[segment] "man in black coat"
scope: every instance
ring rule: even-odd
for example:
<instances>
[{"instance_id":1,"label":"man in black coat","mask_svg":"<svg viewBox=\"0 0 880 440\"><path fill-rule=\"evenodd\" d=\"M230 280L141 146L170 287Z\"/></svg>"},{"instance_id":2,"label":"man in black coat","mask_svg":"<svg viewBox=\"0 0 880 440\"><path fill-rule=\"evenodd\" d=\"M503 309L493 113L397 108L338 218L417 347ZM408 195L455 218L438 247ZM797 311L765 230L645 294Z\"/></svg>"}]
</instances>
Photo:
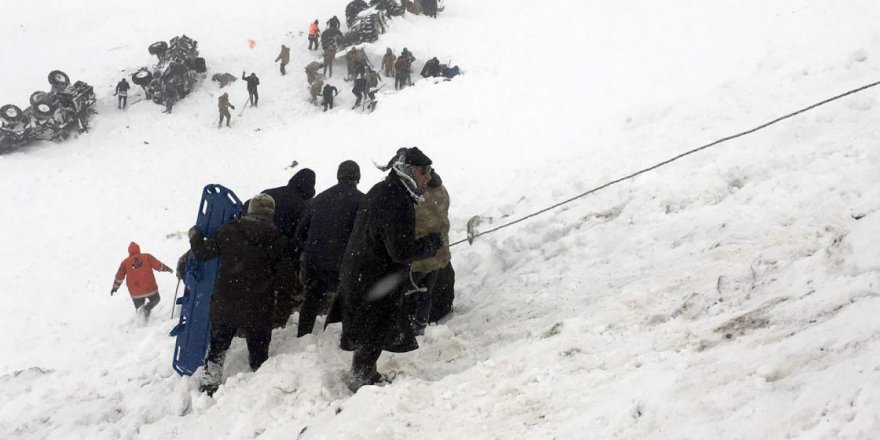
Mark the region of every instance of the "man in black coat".
<instances>
[{"instance_id":1,"label":"man in black coat","mask_svg":"<svg viewBox=\"0 0 880 440\"><path fill-rule=\"evenodd\" d=\"M129 82L124 78L117 84L114 96L118 96L118 109L125 109L127 102L127 94L130 87Z\"/></svg>"},{"instance_id":2,"label":"man in black coat","mask_svg":"<svg viewBox=\"0 0 880 440\"><path fill-rule=\"evenodd\" d=\"M256 371L268 357L268 350L271 339L274 294L278 271L282 269L287 240L273 221L275 203L269 195L261 194L252 199L246 215L221 226L214 236L205 239L201 231L194 227L188 232L193 255L200 260L207 260L219 257L221 262L217 282L214 289L210 312L211 326L210 350L206 359L205 372L200 389L211 396L220 385L225 355L236 332L243 332L247 341L250 368Z\"/></svg>"},{"instance_id":3,"label":"man in black coat","mask_svg":"<svg viewBox=\"0 0 880 440\"><path fill-rule=\"evenodd\" d=\"M282 270L279 274L273 322L273 326L277 328L284 327L298 304L301 300L302 286L299 280L299 250L296 246L295 236L296 228L307 210L307 202L315 196L315 174L311 169L305 168L294 174L286 186L263 190L262 193L271 196L275 202L273 221L287 239L289 244ZM245 213L249 207L250 200L243 207Z\"/></svg>"},{"instance_id":4,"label":"man in black coat","mask_svg":"<svg viewBox=\"0 0 880 440\"><path fill-rule=\"evenodd\" d=\"M337 174L338 184L324 191L313 199L297 228L296 239L301 252L301 278L303 282L305 298L300 311L297 336L301 337L312 332L316 317L323 308L329 293L336 292L339 278L339 270L348 241L351 234L359 203L363 197L363 193L356 188L360 178L360 172L358 164L350 160L340 163Z\"/></svg>"},{"instance_id":5,"label":"man in black coat","mask_svg":"<svg viewBox=\"0 0 880 440\"><path fill-rule=\"evenodd\" d=\"M253 71L249 76L246 76L246 72L243 71L242 78L246 81L247 85L247 90L249 94L249 98L252 107L257 106L259 98L258 91L259 79Z\"/></svg>"},{"instance_id":6,"label":"man in black coat","mask_svg":"<svg viewBox=\"0 0 880 440\"><path fill-rule=\"evenodd\" d=\"M351 379L347 385L355 392L360 386L381 381L382 377L376 370L376 363L383 349L396 352L405 352L419 348L413 333L402 332L397 324L404 296L411 288L409 280L409 264L413 261L432 256L442 244L441 235L434 233L416 241L414 204L421 200L421 193L431 174L431 160L416 147L401 149L383 170L391 170L387 177L372 188L361 201L340 270L338 293L334 308L341 307L343 328L340 346L347 351L354 351Z\"/></svg>"}]
</instances>

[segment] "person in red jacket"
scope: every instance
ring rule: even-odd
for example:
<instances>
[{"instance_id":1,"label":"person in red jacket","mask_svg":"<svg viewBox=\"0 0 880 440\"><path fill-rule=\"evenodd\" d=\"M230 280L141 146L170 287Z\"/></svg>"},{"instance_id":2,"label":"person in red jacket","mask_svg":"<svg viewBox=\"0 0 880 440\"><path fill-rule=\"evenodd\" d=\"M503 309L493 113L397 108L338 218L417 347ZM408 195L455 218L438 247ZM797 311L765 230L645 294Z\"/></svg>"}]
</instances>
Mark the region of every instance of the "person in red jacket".
<instances>
[{"instance_id":1,"label":"person in red jacket","mask_svg":"<svg viewBox=\"0 0 880 440\"><path fill-rule=\"evenodd\" d=\"M309 50L315 50L319 49L319 33L320 35L319 26L319 22L317 19L312 23L310 24L309 29L309 33L308 37L309 43Z\"/></svg>"},{"instance_id":2,"label":"person in red jacket","mask_svg":"<svg viewBox=\"0 0 880 440\"><path fill-rule=\"evenodd\" d=\"M173 270L149 254L142 253L137 243L131 242L128 248L129 257L122 261L116 274L111 292L111 296L118 290L124 279L136 310L143 308L145 318L149 317L150 312L160 301L157 284L152 270L172 273Z\"/></svg>"}]
</instances>

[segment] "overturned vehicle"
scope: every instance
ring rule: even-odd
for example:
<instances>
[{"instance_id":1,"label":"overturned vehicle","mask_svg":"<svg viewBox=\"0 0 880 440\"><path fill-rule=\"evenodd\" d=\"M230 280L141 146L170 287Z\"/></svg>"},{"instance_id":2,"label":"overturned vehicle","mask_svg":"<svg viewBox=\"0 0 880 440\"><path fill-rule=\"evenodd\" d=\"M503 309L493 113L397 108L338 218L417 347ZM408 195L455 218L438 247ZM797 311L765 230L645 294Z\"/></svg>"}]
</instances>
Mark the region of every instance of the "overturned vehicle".
<instances>
[{"instance_id":1,"label":"overturned vehicle","mask_svg":"<svg viewBox=\"0 0 880 440\"><path fill-rule=\"evenodd\" d=\"M67 138L73 131L84 132L88 130L87 122L89 114L94 113L93 107L97 99L92 86L80 81L71 84L68 75L58 69L49 73L48 78L51 88L50 92L36 91L30 97L30 106L23 110L12 104L0 106L0 154L12 151L34 140L50 140L58 142Z\"/></svg>"},{"instance_id":2,"label":"overturned vehicle","mask_svg":"<svg viewBox=\"0 0 880 440\"><path fill-rule=\"evenodd\" d=\"M149 46L148 50L151 55L155 55L158 59L158 63L151 68L143 67L130 76L133 83L142 87L147 98L158 104L164 104L166 88L173 87L176 92L177 99L181 99L190 93L199 79L204 77L207 70L204 58L198 57L197 42L185 35L172 38L169 42L159 41Z\"/></svg>"}]
</instances>

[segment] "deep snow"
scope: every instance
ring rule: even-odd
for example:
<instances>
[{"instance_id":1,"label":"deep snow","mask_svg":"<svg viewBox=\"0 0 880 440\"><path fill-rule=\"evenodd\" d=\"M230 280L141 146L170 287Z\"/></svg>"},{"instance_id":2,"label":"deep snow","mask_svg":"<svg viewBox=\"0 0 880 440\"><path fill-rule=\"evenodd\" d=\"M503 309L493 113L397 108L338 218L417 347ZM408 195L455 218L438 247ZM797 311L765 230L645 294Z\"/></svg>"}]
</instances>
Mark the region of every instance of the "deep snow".
<instances>
[{"instance_id":1,"label":"deep snow","mask_svg":"<svg viewBox=\"0 0 880 440\"><path fill-rule=\"evenodd\" d=\"M184 250L203 184L222 182L243 198L287 181L292 159L317 171L319 191L332 184L338 162L352 158L361 164L363 191L383 176L370 161L384 162L400 146L418 145L432 157L451 194L452 239L463 238L467 219L478 213L497 225L697 146L877 79L880 5L867 0L663 2L447 1L438 20L411 16L395 19L377 44L367 46L376 64L386 47L408 47L417 56L416 69L431 55L460 65L465 74L451 82L422 81L398 94L384 87L377 112L368 115L348 110L354 99L337 63L332 83L340 88L339 108L326 115L308 104L303 66L316 57L300 34L314 18L343 17L345 0L230 2L156 0L148 11L137 3L100 0L86 4L26 5L0 17L0 103L24 104L33 90L46 89L45 75L56 67L95 86L100 102L89 133L61 144L41 143L0 158L0 191L8 205L0 241L0 438L293 438L344 438L606 438L629 439L876 438L880 428L880 354L876 318L880 310L880 214L877 89L868 90L739 140L735 140L453 250L457 279L456 314L444 324L430 327L418 352L382 356L379 369L400 372L392 386L365 388L352 397L341 381L351 356L337 348L339 328L297 340L294 327L275 332L268 362L256 373L248 372L243 343L236 340L228 358L225 383L212 400L196 392L196 380L178 377L171 368L170 307L176 282L169 274L157 274L163 299L148 326L137 324L125 292L109 297L113 274L132 239L170 266ZM206 80L169 115L147 101L118 112L111 91L122 75L151 62L146 46L182 33L196 38L211 73L255 70L261 79L261 107L233 113L233 129L216 129L217 85ZM285 78L272 63L282 42L293 48ZM242 80L227 89L236 107L247 98Z\"/></svg>"}]
</instances>

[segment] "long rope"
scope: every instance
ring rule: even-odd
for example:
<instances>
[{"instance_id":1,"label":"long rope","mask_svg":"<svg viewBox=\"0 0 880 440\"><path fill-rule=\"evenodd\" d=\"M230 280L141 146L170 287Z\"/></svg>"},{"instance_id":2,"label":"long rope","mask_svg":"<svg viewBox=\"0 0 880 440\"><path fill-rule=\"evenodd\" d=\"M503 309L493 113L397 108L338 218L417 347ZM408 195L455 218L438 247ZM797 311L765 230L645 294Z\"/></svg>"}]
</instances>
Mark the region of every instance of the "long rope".
<instances>
[{"instance_id":1,"label":"long rope","mask_svg":"<svg viewBox=\"0 0 880 440\"><path fill-rule=\"evenodd\" d=\"M520 218L498 226L489 230L474 234L472 239L498 231L544 213L616 184L656 169L690 155L731 140L754 133L780 122L834 101L879 85L880 80L845 92L777 118L753 128L730 136L725 137L685 152L649 167L601 185L565 200ZM463 239L450 244L451 247L468 241L468 239Z\"/></svg>"}]
</instances>

